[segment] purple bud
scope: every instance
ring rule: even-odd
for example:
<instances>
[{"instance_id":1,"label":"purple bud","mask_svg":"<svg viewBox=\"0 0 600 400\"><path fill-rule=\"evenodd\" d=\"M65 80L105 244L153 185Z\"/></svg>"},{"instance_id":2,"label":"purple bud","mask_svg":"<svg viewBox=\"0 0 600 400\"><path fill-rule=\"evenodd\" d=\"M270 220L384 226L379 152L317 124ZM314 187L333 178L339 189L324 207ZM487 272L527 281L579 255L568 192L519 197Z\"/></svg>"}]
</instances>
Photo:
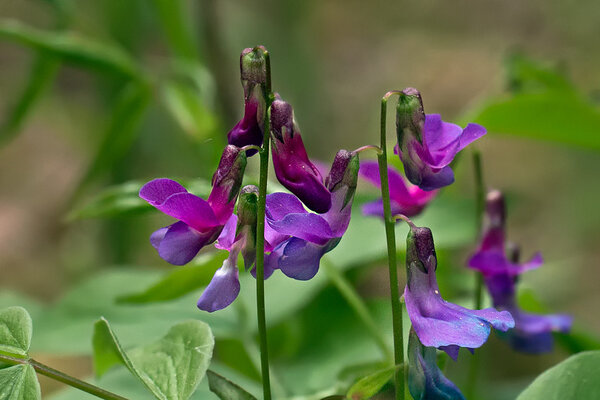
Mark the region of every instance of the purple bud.
<instances>
[{"instance_id":1,"label":"purple bud","mask_svg":"<svg viewBox=\"0 0 600 400\"><path fill-rule=\"evenodd\" d=\"M423 138L422 134L425 121L425 117L422 99L419 90L412 88L407 88L402 91L399 97L397 108L396 118L398 142L401 150L405 139L403 135L409 135L415 138L421 143Z\"/></svg>"},{"instance_id":2,"label":"purple bud","mask_svg":"<svg viewBox=\"0 0 600 400\"><path fill-rule=\"evenodd\" d=\"M492 190L487 194L486 201L486 212L483 224L483 236L480 250L484 251L494 249L502 253L504 252L505 232L505 228L506 208L503 194L497 190Z\"/></svg>"},{"instance_id":3,"label":"purple bud","mask_svg":"<svg viewBox=\"0 0 600 400\"><path fill-rule=\"evenodd\" d=\"M263 141L262 119L263 119L264 100L261 100L255 97L246 100L244 116L231 130L227 135L228 143L235 146L240 147L251 145L261 146ZM250 156L255 154L257 150L248 150L246 155Z\"/></svg>"},{"instance_id":4,"label":"purple bud","mask_svg":"<svg viewBox=\"0 0 600 400\"><path fill-rule=\"evenodd\" d=\"M238 147L231 145L227 145L224 150L218 167L213 176L212 181L212 190L208 199L209 204L215 213L217 219L223 223L230 217L234 207L236 199L240 189L247 161L246 154Z\"/></svg>"},{"instance_id":5,"label":"purple bud","mask_svg":"<svg viewBox=\"0 0 600 400\"><path fill-rule=\"evenodd\" d=\"M264 85L267 79L266 62L266 56L267 50L262 46L258 46L254 48L247 48L243 50L240 56L240 66L241 80L244 87L245 91L251 86L258 85Z\"/></svg>"},{"instance_id":6,"label":"purple bud","mask_svg":"<svg viewBox=\"0 0 600 400\"><path fill-rule=\"evenodd\" d=\"M327 212L331 206L331 194L324 185L322 177L318 170L310 161L307 154L298 128L294 120L291 104L277 98L271 105L271 134L273 162L276 175L280 183L294 194L309 208L316 212L321 213Z\"/></svg>"},{"instance_id":7,"label":"purple bud","mask_svg":"<svg viewBox=\"0 0 600 400\"><path fill-rule=\"evenodd\" d=\"M325 184L328 190L335 196L334 192L336 192L341 189L346 189L346 191L341 208L344 208L348 202L352 199L356 190L360 165L358 156L356 152L352 152L345 150L339 150L335 157L330 171L325 181Z\"/></svg>"},{"instance_id":8,"label":"purple bud","mask_svg":"<svg viewBox=\"0 0 600 400\"><path fill-rule=\"evenodd\" d=\"M430 265L435 272L437 262L436 255L432 233L430 229L426 227L421 227L411 226L410 230L407 237L406 262L409 274L414 267L418 267L422 272L429 273Z\"/></svg>"}]
</instances>

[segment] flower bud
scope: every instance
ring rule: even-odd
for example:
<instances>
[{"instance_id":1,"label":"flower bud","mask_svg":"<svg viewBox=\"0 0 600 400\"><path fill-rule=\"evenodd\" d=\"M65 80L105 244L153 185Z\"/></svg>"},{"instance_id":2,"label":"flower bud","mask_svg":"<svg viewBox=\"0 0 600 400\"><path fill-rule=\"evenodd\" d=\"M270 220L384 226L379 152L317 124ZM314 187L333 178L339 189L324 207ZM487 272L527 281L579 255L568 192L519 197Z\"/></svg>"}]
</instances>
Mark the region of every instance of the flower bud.
<instances>
[{"instance_id":1,"label":"flower bud","mask_svg":"<svg viewBox=\"0 0 600 400\"><path fill-rule=\"evenodd\" d=\"M482 234L481 250L490 250L494 249L498 251L502 254L504 253L506 208L503 194L497 190L492 190L487 194L485 207L486 211L483 223Z\"/></svg>"},{"instance_id":2,"label":"flower bud","mask_svg":"<svg viewBox=\"0 0 600 400\"><path fill-rule=\"evenodd\" d=\"M318 170L310 161L307 154L298 128L294 120L291 104L277 98L271 105L271 133L273 164L277 178L281 184L294 194L309 208L316 212L321 213L327 212L331 206L331 194L324 185L322 177Z\"/></svg>"},{"instance_id":3,"label":"flower bud","mask_svg":"<svg viewBox=\"0 0 600 400\"><path fill-rule=\"evenodd\" d=\"M241 79L246 95L254 85L265 85L267 77L266 64L266 56L267 50L262 46L258 46L254 48L247 48L243 50L240 56L240 65Z\"/></svg>"},{"instance_id":4,"label":"flower bud","mask_svg":"<svg viewBox=\"0 0 600 400\"><path fill-rule=\"evenodd\" d=\"M346 193L341 208L344 208L348 202L352 199L356 190L360 165L358 156L356 152L352 152L345 150L339 150L335 157L330 171L325 181L325 184L328 190L335 196L335 192L342 189L346 189Z\"/></svg>"},{"instance_id":5,"label":"flower bud","mask_svg":"<svg viewBox=\"0 0 600 400\"><path fill-rule=\"evenodd\" d=\"M253 185L247 185L241 190L239 198L237 211L238 221L236 232L236 238L243 238L243 242L241 251L244 261L245 268L248 269L254 264L256 256L256 228L257 218L258 196L258 188Z\"/></svg>"},{"instance_id":6,"label":"flower bud","mask_svg":"<svg viewBox=\"0 0 600 400\"><path fill-rule=\"evenodd\" d=\"M235 202L237 196L241 186L245 169L247 162L246 154L239 148L233 145L227 145L224 150L217 169L214 174L212 180L212 189L208 201L218 219L227 218L231 215Z\"/></svg>"},{"instance_id":7,"label":"flower bud","mask_svg":"<svg viewBox=\"0 0 600 400\"><path fill-rule=\"evenodd\" d=\"M405 88L400 95L397 107L396 120L398 143L400 147L400 151L404 149L404 145L407 136L415 138L420 143L424 142L422 133L425 121L425 117L422 99L419 90L412 88Z\"/></svg>"},{"instance_id":8,"label":"flower bud","mask_svg":"<svg viewBox=\"0 0 600 400\"><path fill-rule=\"evenodd\" d=\"M421 227L411 226L407 237L406 260L406 264L408 268L409 278L409 284L410 282L410 278L411 270L416 267L420 269L422 272L429 273L432 267L434 272L437 266L437 261L434 243L432 233L430 229L426 227Z\"/></svg>"}]
</instances>

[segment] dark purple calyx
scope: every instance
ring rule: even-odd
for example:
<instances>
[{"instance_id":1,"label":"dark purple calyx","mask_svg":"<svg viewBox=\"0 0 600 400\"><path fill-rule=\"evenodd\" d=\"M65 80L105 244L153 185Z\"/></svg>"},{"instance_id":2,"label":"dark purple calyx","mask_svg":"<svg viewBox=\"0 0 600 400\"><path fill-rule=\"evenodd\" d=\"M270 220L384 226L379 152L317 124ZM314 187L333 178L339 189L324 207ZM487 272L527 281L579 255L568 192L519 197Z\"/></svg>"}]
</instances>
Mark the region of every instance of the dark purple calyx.
<instances>
[{"instance_id":1,"label":"dark purple calyx","mask_svg":"<svg viewBox=\"0 0 600 400\"><path fill-rule=\"evenodd\" d=\"M352 199L356 190L358 178L358 173L360 168L359 159L357 153L344 150L339 150L335 157L329 174L325 180L325 184L328 190L335 196L335 192L342 190L346 190L341 208L343 209Z\"/></svg>"},{"instance_id":2,"label":"dark purple calyx","mask_svg":"<svg viewBox=\"0 0 600 400\"><path fill-rule=\"evenodd\" d=\"M432 233L430 229L426 227L421 227L411 226L410 230L407 237L406 263L408 270L408 283L410 288L411 279L410 278L411 272L415 267L425 273L434 272L437 266L437 261L435 248Z\"/></svg>"},{"instance_id":3,"label":"dark purple calyx","mask_svg":"<svg viewBox=\"0 0 600 400\"><path fill-rule=\"evenodd\" d=\"M212 189L208 201L218 220L224 223L232 214L236 199L241 186L247 161L246 153L239 148L233 145L227 145L224 150L217 169L214 174L212 180Z\"/></svg>"}]
</instances>

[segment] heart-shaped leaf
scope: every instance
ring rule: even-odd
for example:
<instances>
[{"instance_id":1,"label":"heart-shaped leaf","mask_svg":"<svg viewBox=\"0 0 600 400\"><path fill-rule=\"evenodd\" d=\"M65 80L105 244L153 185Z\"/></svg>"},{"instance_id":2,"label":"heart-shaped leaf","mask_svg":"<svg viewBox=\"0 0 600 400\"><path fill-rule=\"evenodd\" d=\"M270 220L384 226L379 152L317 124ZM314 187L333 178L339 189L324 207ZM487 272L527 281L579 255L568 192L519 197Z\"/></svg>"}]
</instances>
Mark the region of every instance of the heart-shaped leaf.
<instances>
[{"instance_id":1,"label":"heart-shaped leaf","mask_svg":"<svg viewBox=\"0 0 600 400\"><path fill-rule=\"evenodd\" d=\"M27 364L20 364L8 368L0 369L0 400L34 400L41 399L41 393L40 388L35 371L31 365Z\"/></svg>"},{"instance_id":2,"label":"heart-shaped leaf","mask_svg":"<svg viewBox=\"0 0 600 400\"><path fill-rule=\"evenodd\" d=\"M26 310L21 307L10 307L0 311L0 352L6 353L12 355L26 357L30 346L32 334L32 323L31 318Z\"/></svg>"}]
</instances>

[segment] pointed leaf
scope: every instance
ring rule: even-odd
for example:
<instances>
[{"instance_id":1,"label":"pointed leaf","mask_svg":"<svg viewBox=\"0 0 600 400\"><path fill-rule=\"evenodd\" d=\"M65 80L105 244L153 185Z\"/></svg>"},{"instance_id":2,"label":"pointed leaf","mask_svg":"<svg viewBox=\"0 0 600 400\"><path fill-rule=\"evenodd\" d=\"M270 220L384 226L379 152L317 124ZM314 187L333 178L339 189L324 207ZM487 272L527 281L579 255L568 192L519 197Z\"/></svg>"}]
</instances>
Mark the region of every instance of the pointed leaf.
<instances>
[{"instance_id":1,"label":"pointed leaf","mask_svg":"<svg viewBox=\"0 0 600 400\"><path fill-rule=\"evenodd\" d=\"M35 371L31 365L27 364L22 364L6 368L0 370L0 400L36 400L41 399L41 392Z\"/></svg>"},{"instance_id":2,"label":"pointed leaf","mask_svg":"<svg viewBox=\"0 0 600 400\"><path fill-rule=\"evenodd\" d=\"M590 351L577 354L573 356L544 372L533 381L530 386L523 391L517 398L517 400L562 400L566 399L589 400L596 400L600 391L600 379L598 379L600 371L600 351Z\"/></svg>"},{"instance_id":3,"label":"pointed leaf","mask_svg":"<svg viewBox=\"0 0 600 400\"><path fill-rule=\"evenodd\" d=\"M189 321L178 324L172 327L165 337L154 343L143 347L134 349L127 354L124 352L106 320L102 319L95 324L94 337L94 360L97 373L101 374L117 363L122 363L136 376L141 380L157 399L166 400L186 400L192 395L205 373L211 360L214 343L214 339L208 325L200 321Z\"/></svg>"},{"instance_id":4,"label":"pointed leaf","mask_svg":"<svg viewBox=\"0 0 600 400\"><path fill-rule=\"evenodd\" d=\"M397 368L393 366L378 371L359 380L350 388L346 396L347 399L354 400L364 400L369 399L381 390L381 389L393 376Z\"/></svg>"},{"instance_id":5,"label":"pointed leaf","mask_svg":"<svg viewBox=\"0 0 600 400\"><path fill-rule=\"evenodd\" d=\"M237 385L220 375L208 369L207 374L210 390L218 396L222 400L256 400L256 398Z\"/></svg>"},{"instance_id":6,"label":"pointed leaf","mask_svg":"<svg viewBox=\"0 0 600 400\"><path fill-rule=\"evenodd\" d=\"M28 351L30 346L32 334L32 323L31 318L26 310L21 307L10 307L0 311L0 352L27 358Z\"/></svg>"}]
</instances>

